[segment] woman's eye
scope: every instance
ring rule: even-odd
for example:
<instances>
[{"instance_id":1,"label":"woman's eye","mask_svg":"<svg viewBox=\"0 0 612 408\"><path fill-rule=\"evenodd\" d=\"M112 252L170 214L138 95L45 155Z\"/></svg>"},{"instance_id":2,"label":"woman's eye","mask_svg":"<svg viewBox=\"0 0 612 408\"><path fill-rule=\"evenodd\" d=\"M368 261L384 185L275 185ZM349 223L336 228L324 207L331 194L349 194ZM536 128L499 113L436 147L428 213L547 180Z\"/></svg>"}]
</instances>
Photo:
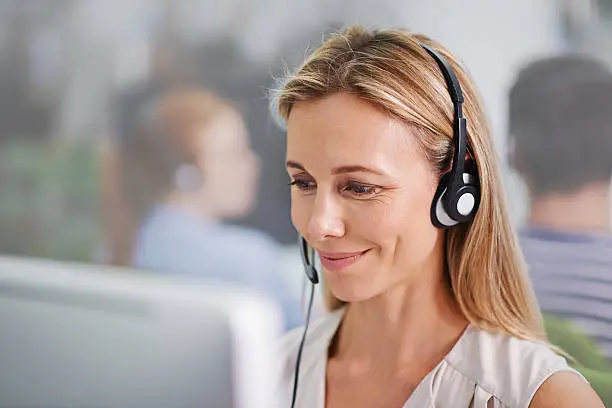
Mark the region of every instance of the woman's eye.
<instances>
[{"instance_id":1,"label":"woman's eye","mask_svg":"<svg viewBox=\"0 0 612 408\"><path fill-rule=\"evenodd\" d=\"M295 179L297 180L292 180L290 183L291 186L295 186L297 189L307 191L312 189L315 187L315 183L311 181L305 180L299 180Z\"/></svg>"},{"instance_id":2,"label":"woman's eye","mask_svg":"<svg viewBox=\"0 0 612 408\"><path fill-rule=\"evenodd\" d=\"M345 186L343 190L348 192L354 195L361 196L369 196L374 194L379 190L376 186L357 183L350 183Z\"/></svg>"}]
</instances>

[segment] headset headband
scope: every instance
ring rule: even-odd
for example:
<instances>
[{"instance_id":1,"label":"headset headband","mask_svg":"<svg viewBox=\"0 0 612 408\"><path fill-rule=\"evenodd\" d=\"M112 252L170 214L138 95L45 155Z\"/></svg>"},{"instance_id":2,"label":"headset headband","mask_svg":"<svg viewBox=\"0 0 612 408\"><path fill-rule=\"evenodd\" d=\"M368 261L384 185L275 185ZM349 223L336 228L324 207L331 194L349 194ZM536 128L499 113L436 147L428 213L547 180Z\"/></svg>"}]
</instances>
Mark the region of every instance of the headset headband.
<instances>
[{"instance_id":1,"label":"headset headband","mask_svg":"<svg viewBox=\"0 0 612 408\"><path fill-rule=\"evenodd\" d=\"M463 184L463 176L465 164L465 157L467 150L466 121L462 112L462 105L464 101L461 87L455 74L449 63L439 54L430 47L424 44L420 44L437 63L444 77L454 108L453 135L454 151L451 172L451 179L448 188L448 195L453 196Z\"/></svg>"}]
</instances>

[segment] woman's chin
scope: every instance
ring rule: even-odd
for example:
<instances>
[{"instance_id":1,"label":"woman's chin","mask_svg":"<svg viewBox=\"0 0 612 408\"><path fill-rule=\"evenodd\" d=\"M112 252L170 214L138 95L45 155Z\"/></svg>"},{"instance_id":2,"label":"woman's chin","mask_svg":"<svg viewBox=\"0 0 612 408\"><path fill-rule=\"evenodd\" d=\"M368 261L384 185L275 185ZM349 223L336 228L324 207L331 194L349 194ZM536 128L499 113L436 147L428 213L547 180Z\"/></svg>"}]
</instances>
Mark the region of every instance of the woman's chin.
<instances>
[{"instance_id":1,"label":"woman's chin","mask_svg":"<svg viewBox=\"0 0 612 408\"><path fill-rule=\"evenodd\" d=\"M370 282L366 282L362 283L358 282L347 282L345 279L344 282L336 282L327 278L326 281L327 286L333 295L338 299L344 302L349 303L361 302L374 297L378 294Z\"/></svg>"}]
</instances>

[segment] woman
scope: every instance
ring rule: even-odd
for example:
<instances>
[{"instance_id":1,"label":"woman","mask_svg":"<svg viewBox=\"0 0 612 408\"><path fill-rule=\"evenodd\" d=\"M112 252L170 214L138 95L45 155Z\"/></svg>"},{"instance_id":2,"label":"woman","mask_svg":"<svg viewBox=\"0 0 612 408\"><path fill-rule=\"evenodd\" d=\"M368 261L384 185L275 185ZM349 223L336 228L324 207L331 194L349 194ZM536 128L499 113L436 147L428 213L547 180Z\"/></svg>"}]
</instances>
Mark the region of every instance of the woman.
<instances>
[{"instance_id":1,"label":"woman","mask_svg":"<svg viewBox=\"0 0 612 408\"><path fill-rule=\"evenodd\" d=\"M287 124L287 168L292 181L292 223L319 256L323 272L326 303L332 313L312 323L301 356L295 406L312 408L359 407L603 407L587 382L547 345L540 316L507 213L492 137L473 82L450 52L427 37L398 30L369 31L355 26L324 43L286 83L277 96L278 112ZM283 389L291 395L303 331L297 330L286 336L282 352L286 358L282 382ZM451 80L455 73L459 84Z\"/></svg>"},{"instance_id":2,"label":"woman","mask_svg":"<svg viewBox=\"0 0 612 408\"><path fill-rule=\"evenodd\" d=\"M293 328L302 323L299 296L291 296L288 282L283 281L280 270L278 245L266 235L258 231L228 224L228 222L246 215L256 200L259 159L251 149L248 134L240 113L234 106L212 94L198 89L178 88L165 91L144 111L142 121L147 123L138 133L124 141L122 155L124 174L124 195L140 222L139 229L134 240L133 266L179 277L201 278L248 287L270 295L284 307L287 328Z\"/></svg>"}]
</instances>

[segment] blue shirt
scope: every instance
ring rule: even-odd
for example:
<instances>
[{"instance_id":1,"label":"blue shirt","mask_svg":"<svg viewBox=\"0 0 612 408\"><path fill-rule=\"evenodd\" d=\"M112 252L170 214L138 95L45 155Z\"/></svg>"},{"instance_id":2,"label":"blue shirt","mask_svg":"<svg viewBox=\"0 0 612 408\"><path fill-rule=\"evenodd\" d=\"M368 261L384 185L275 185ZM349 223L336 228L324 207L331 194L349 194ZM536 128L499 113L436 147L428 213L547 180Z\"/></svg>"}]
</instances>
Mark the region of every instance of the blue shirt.
<instances>
[{"instance_id":1,"label":"blue shirt","mask_svg":"<svg viewBox=\"0 0 612 408\"><path fill-rule=\"evenodd\" d=\"M169 207L159 206L154 209L145 220L137 236L133 259L133 267L169 274L215 280L250 288L271 297L280 304L285 315L286 330L302 325L303 321L300 299L293 295L294 291L288 289L288 280L283 276L280 261L279 247L272 239L257 231L245 228L206 221L194 215Z\"/></svg>"}]
</instances>

